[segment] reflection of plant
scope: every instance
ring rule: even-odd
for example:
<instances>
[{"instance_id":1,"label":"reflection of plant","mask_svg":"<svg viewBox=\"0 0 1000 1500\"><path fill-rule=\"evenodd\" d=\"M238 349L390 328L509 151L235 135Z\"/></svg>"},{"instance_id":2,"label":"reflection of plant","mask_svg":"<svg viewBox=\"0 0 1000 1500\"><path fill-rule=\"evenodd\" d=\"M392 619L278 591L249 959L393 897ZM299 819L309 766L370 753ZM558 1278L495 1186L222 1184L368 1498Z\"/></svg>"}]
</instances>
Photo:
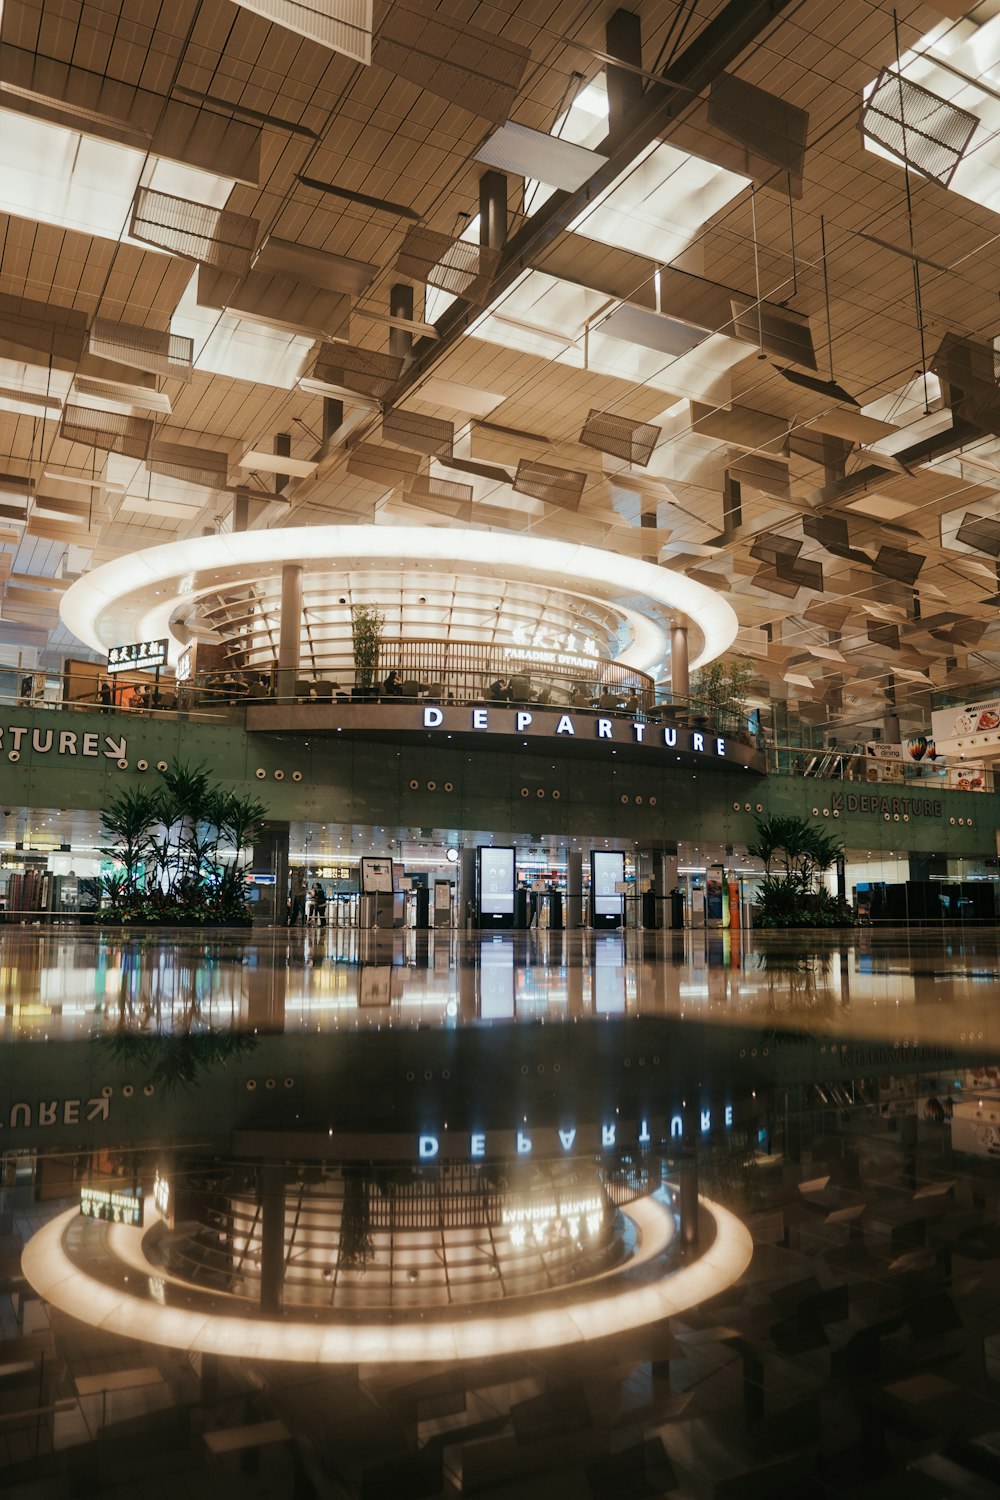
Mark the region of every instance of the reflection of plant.
<instances>
[{"instance_id":1,"label":"reflection of plant","mask_svg":"<svg viewBox=\"0 0 1000 1500\"><path fill-rule=\"evenodd\" d=\"M745 1212L760 1205L761 1190L757 1175L753 1140L747 1131L733 1131L711 1149L700 1151L698 1159L699 1190L706 1196L737 1212Z\"/></svg>"},{"instance_id":2,"label":"reflection of plant","mask_svg":"<svg viewBox=\"0 0 1000 1500\"><path fill-rule=\"evenodd\" d=\"M112 842L101 851L120 867L104 878L104 891L107 904L122 921L183 922L249 922L243 859L267 810L265 804L254 797L239 795L216 784L205 769L176 763L161 772L158 786L127 789L114 797L102 814L102 826ZM233 852L228 860L222 858L223 847Z\"/></svg>"},{"instance_id":3,"label":"reflection of plant","mask_svg":"<svg viewBox=\"0 0 1000 1500\"><path fill-rule=\"evenodd\" d=\"M363 690L369 690L373 687L378 661L385 619L376 606L357 605L352 608L352 635L356 686Z\"/></svg>"},{"instance_id":4,"label":"reflection of plant","mask_svg":"<svg viewBox=\"0 0 1000 1500\"><path fill-rule=\"evenodd\" d=\"M152 1035L119 1029L95 1038L116 1062L137 1066L147 1072L147 1081L163 1088L165 1092L193 1085L205 1068L224 1065L242 1059L259 1045L260 1037L251 1032L233 1030L215 1031L184 1031L180 1033Z\"/></svg>"},{"instance_id":5,"label":"reflection of plant","mask_svg":"<svg viewBox=\"0 0 1000 1500\"><path fill-rule=\"evenodd\" d=\"M795 816L758 817L754 818L757 838L748 847L748 854L764 863L765 874L757 900L757 925L761 927L808 927L841 926L853 922L851 912L842 898L835 897L823 886L816 886L817 877L831 868L842 853L842 842L805 819Z\"/></svg>"},{"instance_id":6,"label":"reflection of plant","mask_svg":"<svg viewBox=\"0 0 1000 1500\"><path fill-rule=\"evenodd\" d=\"M338 1262L341 1269L364 1271L375 1258L374 1242L371 1227L370 1191L371 1183L363 1172L355 1169L344 1169L344 1195L339 1246Z\"/></svg>"}]
</instances>

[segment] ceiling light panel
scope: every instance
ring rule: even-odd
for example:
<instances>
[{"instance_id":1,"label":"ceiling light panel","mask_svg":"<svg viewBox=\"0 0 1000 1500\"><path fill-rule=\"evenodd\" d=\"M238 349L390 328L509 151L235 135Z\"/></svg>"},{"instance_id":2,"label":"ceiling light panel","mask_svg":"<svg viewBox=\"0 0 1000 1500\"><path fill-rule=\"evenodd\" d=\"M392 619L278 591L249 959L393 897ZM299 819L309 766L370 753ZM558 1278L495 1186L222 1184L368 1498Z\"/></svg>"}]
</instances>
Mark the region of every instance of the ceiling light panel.
<instances>
[{"instance_id":1,"label":"ceiling light panel","mask_svg":"<svg viewBox=\"0 0 1000 1500\"><path fill-rule=\"evenodd\" d=\"M660 265L676 258L690 242L700 227L748 186L751 180L660 142L652 145L566 227L605 244L646 255Z\"/></svg>"},{"instance_id":2,"label":"ceiling light panel","mask_svg":"<svg viewBox=\"0 0 1000 1500\"><path fill-rule=\"evenodd\" d=\"M128 235L133 200L140 185L190 193L209 205L226 202L234 184L233 180L146 155L144 151L104 140L22 114L0 109L0 206L7 213L66 229L136 244Z\"/></svg>"},{"instance_id":3,"label":"ceiling light panel","mask_svg":"<svg viewBox=\"0 0 1000 1500\"><path fill-rule=\"evenodd\" d=\"M317 467L316 462L297 459L254 449L247 450L237 464L236 468L299 478L309 477Z\"/></svg>"},{"instance_id":4,"label":"ceiling light panel","mask_svg":"<svg viewBox=\"0 0 1000 1500\"><path fill-rule=\"evenodd\" d=\"M720 334L705 335L686 353L674 356L612 334L617 313L625 308L604 293L535 269L521 274L499 302L470 325L469 334L498 345L582 369L699 400L729 401L729 372L748 355L747 345ZM658 327L646 335L649 341L668 331ZM656 322L673 323L668 318Z\"/></svg>"},{"instance_id":5,"label":"ceiling light panel","mask_svg":"<svg viewBox=\"0 0 1000 1500\"><path fill-rule=\"evenodd\" d=\"M195 350L194 369L284 389L291 389L305 372L313 354L314 340L306 336L268 327L230 313L199 307L196 294L196 275L192 277L171 322L171 333L191 339Z\"/></svg>"},{"instance_id":6,"label":"ceiling light panel","mask_svg":"<svg viewBox=\"0 0 1000 1500\"><path fill-rule=\"evenodd\" d=\"M554 188L572 192L582 186L607 160L606 156L566 140L508 121L490 137L475 154L477 161L529 180L536 180Z\"/></svg>"},{"instance_id":7,"label":"ceiling light panel","mask_svg":"<svg viewBox=\"0 0 1000 1500\"><path fill-rule=\"evenodd\" d=\"M263 17L272 22L366 65L371 62L373 11L372 0L307 0L306 4L298 0L235 0L236 4Z\"/></svg>"}]
</instances>

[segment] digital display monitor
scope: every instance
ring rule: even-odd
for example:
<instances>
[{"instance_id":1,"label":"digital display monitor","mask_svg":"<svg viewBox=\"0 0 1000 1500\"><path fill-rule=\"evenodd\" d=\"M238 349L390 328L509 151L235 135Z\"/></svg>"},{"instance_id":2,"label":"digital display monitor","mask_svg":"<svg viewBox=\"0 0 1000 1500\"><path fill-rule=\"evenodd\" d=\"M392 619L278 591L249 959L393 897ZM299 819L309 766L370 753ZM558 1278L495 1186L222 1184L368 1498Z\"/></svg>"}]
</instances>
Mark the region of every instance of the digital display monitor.
<instances>
[{"instance_id":1,"label":"digital display monitor","mask_svg":"<svg viewBox=\"0 0 1000 1500\"><path fill-rule=\"evenodd\" d=\"M596 852L591 853L591 894L593 915L600 917L622 917L624 899L616 887L625 881L625 854L617 851Z\"/></svg>"},{"instance_id":2,"label":"digital display monitor","mask_svg":"<svg viewBox=\"0 0 1000 1500\"><path fill-rule=\"evenodd\" d=\"M479 851L479 886L481 915L489 917L512 916L514 908L515 866L515 851L513 847L490 847L480 846Z\"/></svg>"}]
</instances>

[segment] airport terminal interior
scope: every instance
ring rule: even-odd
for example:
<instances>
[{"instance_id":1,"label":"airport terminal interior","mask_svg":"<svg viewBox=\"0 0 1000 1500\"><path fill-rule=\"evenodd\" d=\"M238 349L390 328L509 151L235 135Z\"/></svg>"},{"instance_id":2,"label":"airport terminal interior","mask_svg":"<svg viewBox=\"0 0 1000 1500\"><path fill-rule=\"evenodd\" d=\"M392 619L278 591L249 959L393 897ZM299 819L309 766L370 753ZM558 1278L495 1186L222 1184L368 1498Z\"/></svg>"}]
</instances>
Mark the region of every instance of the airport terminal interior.
<instances>
[{"instance_id":1,"label":"airport terminal interior","mask_svg":"<svg viewBox=\"0 0 1000 1500\"><path fill-rule=\"evenodd\" d=\"M1000 79L999 0L0 0L0 1493L15 1500L233 1495L301 1500L833 1500L985 1500L1000 1493Z\"/></svg>"}]
</instances>

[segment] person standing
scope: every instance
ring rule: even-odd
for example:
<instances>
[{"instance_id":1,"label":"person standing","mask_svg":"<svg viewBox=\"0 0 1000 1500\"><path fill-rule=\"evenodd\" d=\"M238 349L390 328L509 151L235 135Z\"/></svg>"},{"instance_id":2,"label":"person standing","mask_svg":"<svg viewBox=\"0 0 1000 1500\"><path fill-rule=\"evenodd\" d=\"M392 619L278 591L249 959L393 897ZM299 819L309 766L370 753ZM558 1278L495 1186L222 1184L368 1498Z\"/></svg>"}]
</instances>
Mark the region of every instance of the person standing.
<instances>
[{"instance_id":1,"label":"person standing","mask_svg":"<svg viewBox=\"0 0 1000 1500\"><path fill-rule=\"evenodd\" d=\"M316 920L316 925L321 928L325 926L327 899L325 888L318 880L314 886L313 899L313 910Z\"/></svg>"},{"instance_id":2,"label":"person standing","mask_svg":"<svg viewBox=\"0 0 1000 1500\"><path fill-rule=\"evenodd\" d=\"M293 928L300 919L304 927L306 923L306 901L307 887L305 877L302 871L297 871L294 876L291 897L291 903L288 920L288 925Z\"/></svg>"}]
</instances>

